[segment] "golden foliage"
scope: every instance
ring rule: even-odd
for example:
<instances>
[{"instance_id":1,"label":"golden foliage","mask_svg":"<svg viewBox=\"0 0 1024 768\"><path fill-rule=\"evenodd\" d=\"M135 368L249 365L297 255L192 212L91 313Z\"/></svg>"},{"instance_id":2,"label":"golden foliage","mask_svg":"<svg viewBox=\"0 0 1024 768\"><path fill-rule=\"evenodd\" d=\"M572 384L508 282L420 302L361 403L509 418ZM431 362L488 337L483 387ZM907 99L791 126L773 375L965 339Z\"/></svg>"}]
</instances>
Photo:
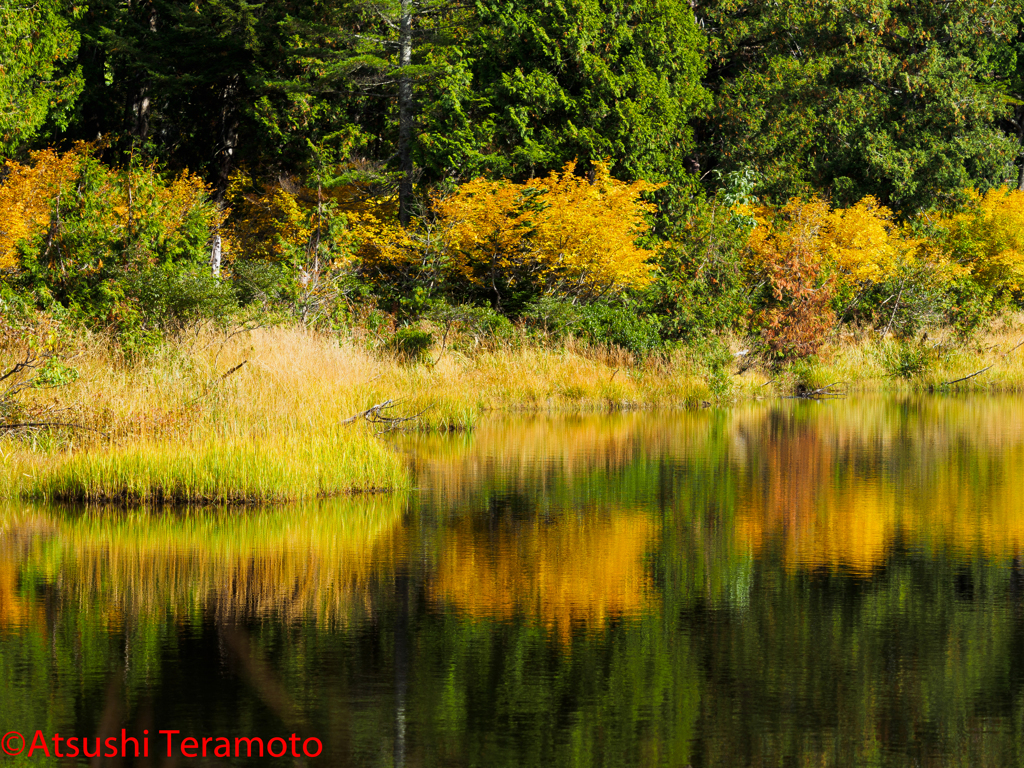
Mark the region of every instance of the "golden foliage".
<instances>
[{"instance_id":1,"label":"golden foliage","mask_svg":"<svg viewBox=\"0 0 1024 768\"><path fill-rule=\"evenodd\" d=\"M248 173L239 170L230 177L225 199L230 210L222 246L226 260L237 257L275 261L283 258L286 246L304 247L310 238L311 229L297 195L278 185L256 184Z\"/></svg>"},{"instance_id":2,"label":"golden foliage","mask_svg":"<svg viewBox=\"0 0 1024 768\"><path fill-rule=\"evenodd\" d=\"M451 196L435 196L431 203L437 219L417 221L405 230L388 215L384 206L350 213L355 238L362 243L360 254L370 273L412 267L425 271L444 270L450 279L461 279L477 286L538 284L545 292L573 296L594 296L648 284L652 279L649 261L655 252L635 244L650 230L645 217L655 209L641 198L661 186L642 181L627 184L613 179L606 164L596 163L593 182L576 174L576 162L570 162L559 172L523 183L477 179L460 186Z\"/></svg>"},{"instance_id":3,"label":"golden foliage","mask_svg":"<svg viewBox=\"0 0 1024 768\"><path fill-rule=\"evenodd\" d=\"M749 210L757 224L747 242L749 265L755 270L787 258L799 258L803 263L818 265L822 272L832 275L842 284L857 285L882 282L897 276L915 262L925 262L943 282L964 276L987 288L1016 291L1024 287L1024 192L1003 187L982 194L968 189L969 206L959 213L924 217L923 222L931 227L934 234L926 240L915 234L909 226L897 224L891 211L870 195L849 208L833 208L818 197L805 202L795 198L780 209L764 206Z\"/></svg>"},{"instance_id":4,"label":"golden foliage","mask_svg":"<svg viewBox=\"0 0 1024 768\"><path fill-rule=\"evenodd\" d=\"M507 273L525 272L538 275L555 292L573 295L584 293L595 294L646 285L651 279L649 260L654 252L637 246L635 241L649 231L645 216L655 208L641 198L660 186L642 181L627 184L611 178L607 164L596 163L593 183L575 174L576 162L569 162L560 172L519 185L508 182L490 182L480 179L462 185L455 195L434 201L439 216L449 225L444 230L446 245L457 253L466 277L477 281L494 269Z\"/></svg>"},{"instance_id":5,"label":"golden foliage","mask_svg":"<svg viewBox=\"0 0 1024 768\"><path fill-rule=\"evenodd\" d=\"M946 239L930 246L933 253L938 245L940 256L984 287L999 290L1019 291L1024 285L1024 192L1002 187L990 190L983 195L973 191L968 192L971 202L966 211L937 219L935 223L940 231L945 230Z\"/></svg>"},{"instance_id":6,"label":"golden foliage","mask_svg":"<svg viewBox=\"0 0 1024 768\"><path fill-rule=\"evenodd\" d=\"M896 274L901 266L913 258L920 241L895 222L893 212L872 196L867 196L849 208L833 208L824 200L816 198L806 201L794 198L780 209L764 206L754 209L754 218L758 225L753 230L748 241L748 259L753 267L798 257L803 262L815 265L844 283L879 282Z\"/></svg>"},{"instance_id":7,"label":"golden foliage","mask_svg":"<svg viewBox=\"0 0 1024 768\"><path fill-rule=\"evenodd\" d=\"M7 167L7 175L0 187L0 269L11 269L17 266L18 244L46 230L50 223L52 201L56 198L62 185L73 176L80 157L77 151L61 155L51 149L31 153L31 163L27 165L10 162Z\"/></svg>"},{"instance_id":8,"label":"golden foliage","mask_svg":"<svg viewBox=\"0 0 1024 768\"><path fill-rule=\"evenodd\" d=\"M827 214L822 249L825 257L837 270L843 280L856 283L877 282L895 273L902 262L911 257L911 251L916 245L916 240L906 237L894 222L892 211L879 203L875 197L867 196L848 209L834 209Z\"/></svg>"}]
</instances>

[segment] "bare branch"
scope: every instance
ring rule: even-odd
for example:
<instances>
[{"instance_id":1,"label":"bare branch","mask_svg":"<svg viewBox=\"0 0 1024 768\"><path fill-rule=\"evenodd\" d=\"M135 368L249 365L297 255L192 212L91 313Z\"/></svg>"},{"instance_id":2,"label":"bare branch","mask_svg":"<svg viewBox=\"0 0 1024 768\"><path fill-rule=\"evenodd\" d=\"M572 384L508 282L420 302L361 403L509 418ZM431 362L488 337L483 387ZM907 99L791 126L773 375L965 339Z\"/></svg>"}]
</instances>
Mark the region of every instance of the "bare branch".
<instances>
[{"instance_id":1,"label":"bare branch","mask_svg":"<svg viewBox=\"0 0 1024 768\"><path fill-rule=\"evenodd\" d=\"M377 431L385 432L400 428L402 424L418 420L420 416L428 410L430 406L411 416L389 416L386 412L397 404L394 400L388 399L342 421L341 425L348 425L362 418L372 425L383 425L384 429Z\"/></svg>"},{"instance_id":2,"label":"bare branch","mask_svg":"<svg viewBox=\"0 0 1024 768\"><path fill-rule=\"evenodd\" d=\"M949 386L966 381L983 373L995 366L1013 352L1024 345L1024 339L1009 350L993 363L973 373L955 380L944 382L938 385L940 387Z\"/></svg>"}]
</instances>

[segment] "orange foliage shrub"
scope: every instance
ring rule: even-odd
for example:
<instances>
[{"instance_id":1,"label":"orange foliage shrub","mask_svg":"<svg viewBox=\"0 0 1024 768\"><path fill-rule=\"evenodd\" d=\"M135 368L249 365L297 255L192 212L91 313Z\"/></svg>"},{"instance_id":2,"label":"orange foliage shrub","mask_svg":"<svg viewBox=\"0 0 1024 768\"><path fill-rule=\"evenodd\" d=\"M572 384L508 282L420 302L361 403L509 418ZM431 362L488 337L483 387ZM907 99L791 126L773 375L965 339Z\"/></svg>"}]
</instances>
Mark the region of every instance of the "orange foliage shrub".
<instances>
[{"instance_id":1,"label":"orange foliage shrub","mask_svg":"<svg viewBox=\"0 0 1024 768\"><path fill-rule=\"evenodd\" d=\"M748 242L748 262L754 273L768 284L770 291L768 304L756 317L754 322L771 354L778 358L802 357L815 353L834 324L835 313L831 305L835 282L822 269L823 236L830 208L824 201L816 199L806 202L794 198L771 220L766 219L767 208L758 210L758 226L754 227Z\"/></svg>"}]
</instances>

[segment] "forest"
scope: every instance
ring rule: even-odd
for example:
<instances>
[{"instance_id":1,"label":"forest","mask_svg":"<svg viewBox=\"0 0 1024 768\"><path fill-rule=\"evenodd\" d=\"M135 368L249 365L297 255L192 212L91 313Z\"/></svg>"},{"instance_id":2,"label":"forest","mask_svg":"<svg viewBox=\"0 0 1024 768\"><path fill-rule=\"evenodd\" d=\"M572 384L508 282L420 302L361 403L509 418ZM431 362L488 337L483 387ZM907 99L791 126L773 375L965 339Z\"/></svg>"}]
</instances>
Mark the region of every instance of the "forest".
<instances>
[{"instance_id":1,"label":"forest","mask_svg":"<svg viewBox=\"0 0 1024 768\"><path fill-rule=\"evenodd\" d=\"M627 0L207 0L2 0L0 23L0 308L8 341L30 322L100 334L131 362L201 323L295 323L343 336L357 329L379 349L416 361L462 337L494 344L527 337L555 347L567 340L624 351L636 361L686 348L713 367L731 356L728 339L738 340L765 369L812 357L841 330L892 339L891 371L912 376L940 352L927 336L941 329L955 345L1020 306L1024 261L1024 7L1017 0L871 1Z\"/></svg>"}]
</instances>

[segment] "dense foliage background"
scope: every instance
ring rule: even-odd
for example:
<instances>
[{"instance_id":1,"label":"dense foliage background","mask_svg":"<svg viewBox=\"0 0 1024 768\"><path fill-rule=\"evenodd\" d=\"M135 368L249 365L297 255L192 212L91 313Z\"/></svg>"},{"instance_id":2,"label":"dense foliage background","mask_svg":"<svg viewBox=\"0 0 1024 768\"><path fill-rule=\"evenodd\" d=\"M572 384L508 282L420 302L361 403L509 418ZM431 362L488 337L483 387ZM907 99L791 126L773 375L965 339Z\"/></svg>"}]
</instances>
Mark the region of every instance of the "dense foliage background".
<instances>
[{"instance_id":1,"label":"dense foliage background","mask_svg":"<svg viewBox=\"0 0 1024 768\"><path fill-rule=\"evenodd\" d=\"M126 1L0 0L0 259L6 310L46 310L110 332L132 350L204 318L273 312L341 330L356 323L407 329L392 345L422 347L455 330L508 335L513 324L556 341L569 334L646 355L676 343L704 344L720 330L746 335L769 362L813 354L840 323L872 328L910 340L933 324L949 325L966 335L999 309L1019 304L1024 265L1024 149L1020 0L966 0L941 4L918 0L782 0L778 2L646 0L314 0Z\"/></svg>"}]
</instances>

